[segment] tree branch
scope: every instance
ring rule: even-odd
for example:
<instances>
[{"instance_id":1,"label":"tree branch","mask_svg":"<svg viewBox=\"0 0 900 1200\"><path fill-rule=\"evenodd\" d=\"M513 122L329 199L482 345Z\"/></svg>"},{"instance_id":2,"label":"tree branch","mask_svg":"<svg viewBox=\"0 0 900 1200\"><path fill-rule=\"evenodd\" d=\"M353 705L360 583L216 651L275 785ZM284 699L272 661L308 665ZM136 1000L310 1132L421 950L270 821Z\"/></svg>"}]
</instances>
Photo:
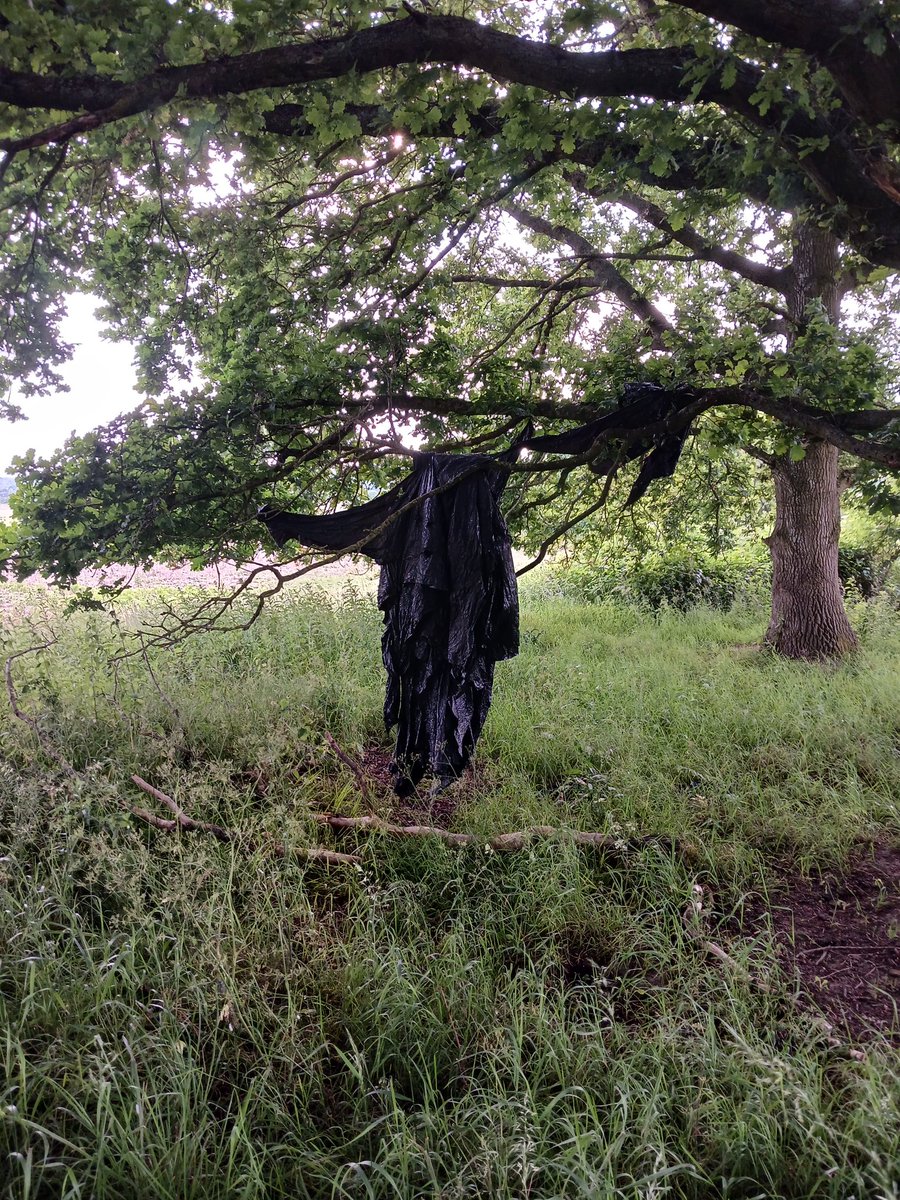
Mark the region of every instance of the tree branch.
<instances>
[{"instance_id":1,"label":"tree branch","mask_svg":"<svg viewBox=\"0 0 900 1200\"><path fill-rule=\"evenodd\" d=\"M764 77L760 68L723 53L719 63L700 62L689 49L676 48L576 52L551 44L509 34L469 19L426 12L358 31L342 37L288 45L176 67L164 67L128 84L80 74L50 81L39 75L20 72L0 72L0 100L27 109L89 109L78 116L22 137L0 140L0 148L8 152L4 170L15 153L73 137L177 99L204 100L266 88L288 87L409 64L435 63L484 71L497 80L535 87L551 95L582 99L634 96L660 101L714 103L764 131L792 157L830 205L842 203L867 207L878 222L896 220L896 199L881 177L894 171L887 156L876 151L866 161L855 154L846 136L832 122L807 116L789 95L762 111L755 98ZM699 87L691 71L697 68L705 74ZM726 87L722 71L727 64L732 74Z\"/></svg>"},{"instance_id":2,"label":"tree branch","mask_svg":"<svg viewBox=\"0 0 900 1200\"><path fill-rule=\"evenodd\" d=\"M597 280L593 276L559 281L544 279L528 279L476 274L459 274L451 277L452 283L474 283L499 289L508 288L528 288L546 291L567 291L585 288L597 289Z\"/></svg>"},{"instance_id":3,"label":"tree branch","mask_svg":"<svg viewBox=\"0 0 900 1200\"><path fill-rule=\"evenodd\" d=\"M516 205L506 204L503 209L525 228L568 246L582 259L585 267L591 270L596 284L614 296L647 326L652 335L654 349L665 349L663 334L676 332L671 322L609 262L600 256L590 242L575 231L563 225L553 223Z\"/></svg>"},{"instance_id":4,"label":"tree branch","mask_svg":"<svg viewBox=\"0 0 900 1200\"><path fill-rule=\"evenodd\" d=\"M860 0L849 4L846 0L817 0L812 20L808 0L673 0L677 4L771 42L803 50L816 56L828 69L852 109L869 123L900 122L900 49L881 5ZM877 35L879 50L870 49L865 36Z\"/></svg>"},{"instance_id":5,"label":"tree branch","mask_svg":"<svg viewBox=\"0 0 900 1200\"><path fill-rule=\"evenodd\" d=\"M610 194L589 184L584 172L566 170L564 175L578 191L602 203L617 203L629 209L642 219L661 231L669 238L692 250L698 259L714 263L756 284L775 290L784 296L790 285L791 274L789 270L776 268L755 261L741 254L709 242L691 226L685 224L676 230L667 214L662 208L636 193L624 191Z\"/></svg>"},{"instance_id":6,"label":"tree branch","mask_svg":"<svg viewBox=\"0 0 900 1200\"><path fill-rule=\"evenodd\" d=\"M314 814L314 820L331 828L378 832L391 836L407 838L434 837L453 847L484 846L497 851L521 850L536 840L555 840L615 853L658 847L694 858L697 850L692 843L676 838L650 835L631 838L620 838L597 832L544 826L535 826L522 830L484 836L477 834L451 831L439 827L412 825L401 826L387 822L376 816L347 817L330 814Z\"/></svg>"},{"instance_id":7,"label":"tree branch","mask_svg":"<svg viewBox=\"0 0 900 1200\"><path fill-rule=\"evenodd\" d=\"M188 816L173 799L137 775L132 775L132 782L170 810L174 814L172 819L164 818L135 806L128 807L131 814L151 826L166 832L203 832L211 835L221 842L233 843L239 840L237 833L218 824L196 820ZM281 857L295 856L314 862L320 862L329 866L356 866L361 861L359 857L329 850L319 847L289 847L277 841L265 841L262 845ZM248 847L255 850L256 844L251 841Z\"/></svg>"}]
</instances>

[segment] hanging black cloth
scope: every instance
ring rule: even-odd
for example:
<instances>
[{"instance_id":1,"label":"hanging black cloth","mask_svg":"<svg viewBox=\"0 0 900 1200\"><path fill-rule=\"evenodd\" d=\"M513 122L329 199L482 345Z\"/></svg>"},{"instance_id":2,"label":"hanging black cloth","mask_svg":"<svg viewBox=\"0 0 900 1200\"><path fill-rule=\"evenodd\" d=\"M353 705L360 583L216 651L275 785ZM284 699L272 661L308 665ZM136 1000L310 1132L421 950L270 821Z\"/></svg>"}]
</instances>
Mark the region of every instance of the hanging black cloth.
<instances>
[{"instance_id":1,"label":"hanging black cloth","mask_svg":"<svg viewBox=\"0 0 900 1200\"><path fill-rule=\"evenodd\" d=\"M354 549L381 564L378 604L384 615L382 650L388 681L383 715L388 728L399 727L392 771L396 793L410 795L429 768L444 786L458 777L470 759L490 707L495 663L518 652L518 599L509 538L498 504L509 473L493 457L474 455L416 454L414 471L395 488L365 505L325 516L299 515L264 507L258 514L279 546L291 539L328 551Z\"/></svg>"},{"instance_id":2,"label":"hanging black cloth","mask_svg":"<svg viewBox=\"0 0 900 1200\"><path fill-rule=\"evenodd\" d=\"M637 383L624 386L616 408L590 422L560 434L531 437L520 443L526 448L541 452L581 454L589 450L595 441L611 428L625 432L657 424L675 416L697 399L696 393L684 388L667 389L650 383ZM590 470L604 476L624 462L646 455L625 504L630 507L642 497L653 480L673 475L692 425L688 423L681 429L649 435L626 446L619 453L600 456L590 464Z\"/></svg>"},{"instance_id":3,"label":"hanging black cloth","mask_svg":"<svg viewBox=\"0 0 900 1200\"><path fill-rule=\"evenodd\" d=\"M533 437L530 426L505 455L417 454L413 472L392 489L364 505L324 516L292 514L265 505L257 514L279 546L293 539L307 546L338 552L353 549L381 564L378 604L384 615L382 650L388 680L383 714L387 727L399 729L392 771L396 793L410 795L429 769L444 786L456 779L468 763L490 708L495 663L518 653L518 599L509 536L498 505L509 474L503 464L516 460L520 449L582 455L607 431L639 430L677 415L697 397L685 389L666 390L651 384L627 385L615 410L566 433ZM591 462L591 470L606 475L623 462L645 456L626 503L635 504L654 479L673 474L689 431L688 426L643 437Z\"/></svg>"}]
</instances>

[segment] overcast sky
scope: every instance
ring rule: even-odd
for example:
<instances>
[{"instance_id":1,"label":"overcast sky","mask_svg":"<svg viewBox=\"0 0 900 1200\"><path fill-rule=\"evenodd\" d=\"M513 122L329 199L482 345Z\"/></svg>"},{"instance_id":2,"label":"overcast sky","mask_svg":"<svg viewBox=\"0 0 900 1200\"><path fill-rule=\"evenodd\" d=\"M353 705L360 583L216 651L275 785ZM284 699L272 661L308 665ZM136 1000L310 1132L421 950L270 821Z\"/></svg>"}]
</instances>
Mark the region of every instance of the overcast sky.
<instances>
[{"instance_id":1,"label":"overcast sky","mask_svg":"<svg viewBox=\"0 0 900 1200\"><path fill-rule=\"evenodd\" d=\"M68 302L68 316L62 326L62 338L76 345L74 356L61 372L70 388L68 392L16 400L29 420L12 423L0 419L0 473L9 474L10 459L32 448L45 457L61 445L72 432L83 433L136 406L140 399L134 390L135 374L132 364L133 352L131 345L104 341L100 336L102 327L93 314L99 302L92 297L74 296Z\"/></svg>"}]
</instances>

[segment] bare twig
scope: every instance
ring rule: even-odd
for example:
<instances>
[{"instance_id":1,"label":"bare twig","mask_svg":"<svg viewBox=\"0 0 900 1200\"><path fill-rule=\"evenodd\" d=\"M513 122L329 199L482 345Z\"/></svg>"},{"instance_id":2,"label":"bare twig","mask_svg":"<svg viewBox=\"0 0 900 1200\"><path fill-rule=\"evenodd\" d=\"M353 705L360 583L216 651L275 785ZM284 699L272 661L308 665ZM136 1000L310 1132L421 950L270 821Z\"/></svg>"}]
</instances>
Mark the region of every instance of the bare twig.
<instances>
[{"instance_id":1,"label":"bare twig","mask_svg":"<svg viewBox=\"0 0 900 1200\"><path fill-rule=\"evenodd\" d=\"M361 764L340 747L336 740L327 730L323 736L329 746L335 754L352 772L356 780L362 795L367 801L371 801L371 793Z\"/></svg>"},{"instance_id":2,"label":"bare twig","mask_svg":"<svg viewBox=\"0 0 900 1200\"><path fill-rule=\"evenodd\" d=\"M707 954L731 968L734 973L745 982L754 984L759 990L767 993L771 990L768 982L752 975L747 969L730 955L717 943L705 937L706 914L704 910L704 888L696 882L692 887L691 900L684 914L684 923L689 938L699 943Z\"/></svg>"},{"instance_id":3,"label":"bare twig","mask_svg":"<svg viewBox=\"0 0 900 1200\"><path fill-rule=\"evenodd\" d=\"M579 523L601 509L606 503L617 468L621 459L621 452L607 474L600 497L596 502L567 520L553 531L542 543L535 558L517 571L515 576L520 577L538 566L544 559L550 548L572 528Z\"/></svg>"},{"instance_id":4,"label":"bare twig","mask_svg":"<svg viewBox=\"0 0 900 1200\"><path fill-rule=\"evenodd\" d=\"M879 947L870 943L860 944L824 943L794 951L795 958L805 954L824 953L836 950L854 952L863 952L870 953Z\"/></svg>"}]
</instances>

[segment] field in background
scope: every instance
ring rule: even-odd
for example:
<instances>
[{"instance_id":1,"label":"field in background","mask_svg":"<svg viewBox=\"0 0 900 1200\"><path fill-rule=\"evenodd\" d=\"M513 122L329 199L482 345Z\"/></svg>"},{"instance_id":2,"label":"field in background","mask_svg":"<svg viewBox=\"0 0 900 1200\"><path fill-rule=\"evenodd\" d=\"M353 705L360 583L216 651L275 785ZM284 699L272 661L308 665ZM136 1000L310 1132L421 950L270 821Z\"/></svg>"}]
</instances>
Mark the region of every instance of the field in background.
<instances>
[{"instance_id":1,"label":"field in background","mask_svg":"<svg viewBox=\"0 0 900 1200\"><path fill-rule=\"evenodd\" d=\"M896 1197L900 1156L900 1087L889 964L872 983L876 1007L847 1002L845 963L829 980L829 942L805 956L789 940L791 896L829 916L860 918L874 958L900 940L900 889L889 872L900 837L900 622L879 603L854 607L863 650L844 665L821 668L778 661L754 648L766 621L760 609L651 613L542 595L540 581L524 592L522 655L498 668L496 697L473 771L452 794L399 813L377 770L391 750L382 725L378 612L360 587L288 595L245 634L197 637L173 652L109 663L158 596L150 590L123 605L117 626L101 613L61 614L61 601L41 589L3 588L5 655L52 628L59 641L11 664L20 707L36 730L3 711L0 727L0 1020L7 1030L0 1122L0 1195L185 1200L191 1197ZM457 850L434 839L326 831L313 817L324 812L441 822L480 835L478 844ZM129 781L135 772L170 795L195 818L229 827L237 841L152 829L128 812L134 805L168 815ZM603 851L543 840L511 854L489 849L491 835L536 824L600 831L610 838ZM361 855L360 867L326 867L289 853L315 844ZM813 994L830 1014L830 1031L811 1006Z\"/></svg>"}]
</instances>

